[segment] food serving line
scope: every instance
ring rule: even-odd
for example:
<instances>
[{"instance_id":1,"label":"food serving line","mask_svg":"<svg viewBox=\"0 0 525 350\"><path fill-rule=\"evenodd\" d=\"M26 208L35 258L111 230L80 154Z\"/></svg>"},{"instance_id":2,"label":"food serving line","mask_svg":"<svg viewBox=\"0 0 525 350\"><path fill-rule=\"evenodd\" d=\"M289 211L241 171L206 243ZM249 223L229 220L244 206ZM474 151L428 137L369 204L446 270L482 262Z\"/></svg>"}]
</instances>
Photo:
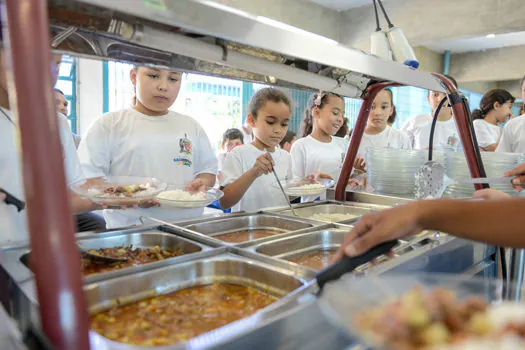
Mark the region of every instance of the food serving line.
<instances>
[{"instance_id":1,"label":"food serving line","mask_svg":"<svg viewBox=\"0 0 525 350\"><path fill-rule=\"evenodd\" d=\"M346 186L371 104L377 92L386 87L404 83L442 92L443 88L431 75L376 58L317 37L271 25L252 16L204 1L132 1L116 0L48 1L49 15L43 1L7 1L7 12L15 81L16 90L23 89L34 104L18 103L24 154L29 155L26 162L27 186L34 189L29 205L31 241L1 249L0 279L6 287L1 294L2 304L24 334L36 334L38 339L59 349L88 349L86 308L93 312L186 287L217 282L243 284L280 299L256 314L189 340L186 346L233 348L343 348L354 341L341 333L322 316L315 295L318 288L310 282L329 257L329 252L341 245L344 234L362 214L404 203L402 198L347 192ZM362 97L364 101L339 183L329 197L337 200L295 206L296 217L286 208L276 208L257 213L240 213L167 224L145 222L143 226L100 234L79 234L72 239L65 189L65 180L55 174L61 167L59 143L42 148L42 143L57 139L52 96L43 93L50 84L47 75L47 43L48 15L53 34L60 37L55 48L73 54L146 64L298 88L334 90L350 97ZM433 232L425 232L413 239L399 242L393 258L380 257L378 265L367 264L357 268L355 273L370 275L403 272L444 272L495 278L495 248ZM147 248L178 249L180 256L80 278L75 240L92 249L129 245ZM459 96L447 80L438 76L443 81L455 111L472 176L483 176L482 166L474 154ZM117 344L91 331L92 348L134 348L130 345ZM353 214L351 219L336 224L311 219L314 214ZM235 241L248 230L260 230L262 238L249 241ZM325 75L311 73L304 63L316 62L325 67ZM48 115L35 125L36 116L45 104ZM40 161L39 148L46 150L45 164ZM27 67L41 67L35 71L25 71ZM318 48L315 54L309 49L313 45ZM209 36L218 39L210 45ZM376 82L383 79L399 83ZM179 343L168 348L185 347Z\"/></svg>"}]
</instances>

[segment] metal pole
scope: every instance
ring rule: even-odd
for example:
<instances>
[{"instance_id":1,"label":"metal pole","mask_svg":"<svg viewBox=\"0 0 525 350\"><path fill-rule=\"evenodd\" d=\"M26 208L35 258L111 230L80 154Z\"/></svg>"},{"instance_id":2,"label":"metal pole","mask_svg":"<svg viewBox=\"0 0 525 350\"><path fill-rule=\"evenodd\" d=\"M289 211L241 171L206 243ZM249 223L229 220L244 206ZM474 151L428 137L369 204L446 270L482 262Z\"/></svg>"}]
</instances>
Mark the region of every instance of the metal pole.
<instances>
[{"instance_id":1,"label":"metal pole","mask_svg":"<svg viewBox=\"0 0 525 350\"><path fill-rule=\"evenodd\" d=\"M44 332L56 349L65 350L89 350L88 319L85 297L83 293L81 274L79 266L80 256L75 244L73 219L68 199L54 94L52 88L50 40L46 0L6 0L6 7L2 12L7 14L8 23L7 58L10 57L15 89L10 89L10 107L18 114L23 156L23 169L32 255L31 263L37 287L41 324Z\"/></svg>"},{"instance_id":2,"label":"metal pole","mask_svg":"<svg viewBox=\"0 0 525 350\"><path fill-rule=\"evenodd\" d=\"M513 301L519 301L521 298L521 292L523 281L524 275L525 253L525 249L512 249L510 256L510 272L509 282L507 290L507 299Z\"/></svg>"}]
</instances>

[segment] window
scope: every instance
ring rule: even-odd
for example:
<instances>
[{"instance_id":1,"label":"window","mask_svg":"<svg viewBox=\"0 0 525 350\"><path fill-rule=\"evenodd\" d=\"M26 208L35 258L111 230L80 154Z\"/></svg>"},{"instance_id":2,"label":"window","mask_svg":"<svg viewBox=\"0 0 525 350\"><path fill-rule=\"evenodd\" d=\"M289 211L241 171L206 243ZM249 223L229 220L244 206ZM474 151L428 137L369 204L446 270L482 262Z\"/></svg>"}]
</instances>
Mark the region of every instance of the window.
<instances>
[{"instance_id":1,"label":"window","mask_svg":"<svg viewBox=\"0 0 525 350\"><path fill-rule=\"evenodd\" d=\"M55 85L55 88L60 89L64 94L68 103L68 115L66 116L69 122L72 131L77 133L76 110L76 58L66 55L62 55L62 61L60 65L59 76Z\"/></svg>"}]
</instances>

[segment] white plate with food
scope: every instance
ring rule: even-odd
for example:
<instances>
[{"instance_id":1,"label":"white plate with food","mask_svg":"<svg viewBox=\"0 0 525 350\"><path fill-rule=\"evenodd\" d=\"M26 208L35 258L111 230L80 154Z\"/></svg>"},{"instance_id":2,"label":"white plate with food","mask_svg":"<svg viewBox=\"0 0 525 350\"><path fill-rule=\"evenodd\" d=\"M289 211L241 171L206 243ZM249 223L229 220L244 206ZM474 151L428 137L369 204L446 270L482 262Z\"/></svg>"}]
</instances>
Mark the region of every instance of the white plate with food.
<instances>
[{"instance_id":1,"label":"white plate with food","mask_svg":"<svg viewBox=\"0 0 525 350\"><path fill-rule=\"evenodd\" d=\"M330 180L321 180L319 181L303 179L301 180L283 181L282 184L284 190L287 195L292 197L307 196L316 196L320 195L325 192L327 188L333 187L336 181ZM277 182L273 187L278 187Z\"/></svg>"},{"instance_id":2,"label":"white plate with food","mask_svg":"<svg viewBox=\"0 0 525 350\"><path fill-rule=\"evenodd\" d=\"M405 275L359 277L348 275L333 283L326 286L320 299L320 307L327 319L354 337L358 337L363 343L375 349L441 350L470 349L482 350L511 349L525 349L525 304L503 301L503 290L501 281L461 276L430 274L417 274L409 276Z\"/></svg>"},{"instance_id":3,"label":"white plate with food","mask_svg":"<svg viewBox=\"0 0 525 350\"><path fill-rule=\"evenodd\" d=\"M167 188L167 184L154 178L131 176L105 176L107 177L94 178L81 181L74 184L71 188L72 191L79 195L102 205L109 206L120 206L124 205L128 206L141 204L143 202L151 200L158 194Z\"/></svg>"},{"instance_id":4,"label":"white plate with food","mask_svg":"<svg viewBox=\"0 0 525 350\"><path fill-rule=\"evenodd\" d=\"M169 185L166 191L161 192L156 196L156 200L163 206L177 208L184 208L188 209L193 208L202 208L207 206L216 200L219 200L225 194L220 190L209 187L207 187L202 191L190 191L183 185Z\"/></svg>"}]
</instances>

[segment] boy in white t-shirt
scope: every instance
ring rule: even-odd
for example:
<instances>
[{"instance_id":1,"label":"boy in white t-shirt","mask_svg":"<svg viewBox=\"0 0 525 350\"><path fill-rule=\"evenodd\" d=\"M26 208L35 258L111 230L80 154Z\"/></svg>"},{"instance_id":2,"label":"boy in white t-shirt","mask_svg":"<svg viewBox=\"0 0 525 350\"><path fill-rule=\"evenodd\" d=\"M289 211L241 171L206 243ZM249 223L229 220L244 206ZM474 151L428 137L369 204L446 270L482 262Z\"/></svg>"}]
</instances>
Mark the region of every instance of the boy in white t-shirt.
<instances>
[{"instance_id":1,"label":"boy in white t-shirt","mask_svg":"<svg viewBox=\"0 0 525 350\"><path fill-rule=\"evenodd\" d=\"M232 150L225 159L222 171L221 186L225 194L219 201L222 208L232 208L232 211L243 211L252 212L271 207L284 206L288 203L280 190L273 173L274 168L281 182L292 179L292 164L290 154L280 148L279 144L286 134L291 115L291 101L283 92L274 88L263 88L255 93L250 101L247 121L253 129L254 142L240 146Z\"/></svg>"},{"instance_id":2,"label":"boy in white t-shirt","mask_svg":"<svg viewBox=\"0 0 525 350\"><path fill-rule=\"evenodd\" d=\"M406 121L400 129L407 133L410 137L412 141L412 145L414 149L428 149L432 118L439 105L443 98L446 98L446 94L436 91L429 91L427 97L428 102L432 110L431 114L425 114L416 116ZM451 108L445 103L441 109L438 118L434 134L434 149L445 149L458 150L460 146L459 134L453 117ZM457 83L453 77L446 75L453 83L457 87Z\"/></svg>"},{"instance_id":3,"label":"boy in white t-shirt","mask_svg":"<svg viewBox=\"0 0 525 350\"><path fill-rule=\"evenodd\" d=\"M505 123L508 119L514 117L511 110L514 98L508 91L501 89L493 89L485 93L480 103L480 108L472 111L473 122L478 146L484 151L494 152L497 147L502 133L502 128L498 123Z\"/></svg>"},{"instance_id":4,"label":"boy in white t-shirt","mask_svg":"<svg viewBox=\"0 0 525 350\"><path fill-rule=\"evenodd\" d=\"M495 152L504 152L521 153L525 153L525 115L520 115L519 117L511 119L505 126L498 146ZM522 100L525 101L525 75L520 82Z\"/></svg>"},{"instance_id":5,"label":"boy in white t-shirt","mask_svg":"<svg viewBox=\"0 0 525 350\"><path fill-rule=\"evenodd\" d=\"M136 100L133 108L108 113L95 120L82 140L78 151L83 169L87 178L95 178L105 176L136 176L157 178L169 184L184 185L189 189L202 192L206 187L214 187L217 171L217 160L208 138L202 127L192 118L169 110L177 98L181 84L181 73L171 70L163 70L147 67L135 67L130 72L130 78L135 88ZM162 207L132 209L123 211L108 209L103 212L109 228L123 227L140 224L140 216L150 216L167 221L173 221L197 217L203 214L203 209L173 209Z\"/></svg>"},{"instance_id":6,"label":"boy in white t-shirt","mask_svg":"<svg viewBox=\"0 0 525 350\"><path fill-rule=\"evenodd\" d=\"M396 130L388 125L388 121L395 111L393 103L393 96L391 90L385 89L378 94L374 100L371 107L371 111L368 117L367 124L361 142L358 153L360 156L365 157L367 148L381 148L408 149L412 148L410 137L405 132Z\"/></svg>"}]
</instances>

